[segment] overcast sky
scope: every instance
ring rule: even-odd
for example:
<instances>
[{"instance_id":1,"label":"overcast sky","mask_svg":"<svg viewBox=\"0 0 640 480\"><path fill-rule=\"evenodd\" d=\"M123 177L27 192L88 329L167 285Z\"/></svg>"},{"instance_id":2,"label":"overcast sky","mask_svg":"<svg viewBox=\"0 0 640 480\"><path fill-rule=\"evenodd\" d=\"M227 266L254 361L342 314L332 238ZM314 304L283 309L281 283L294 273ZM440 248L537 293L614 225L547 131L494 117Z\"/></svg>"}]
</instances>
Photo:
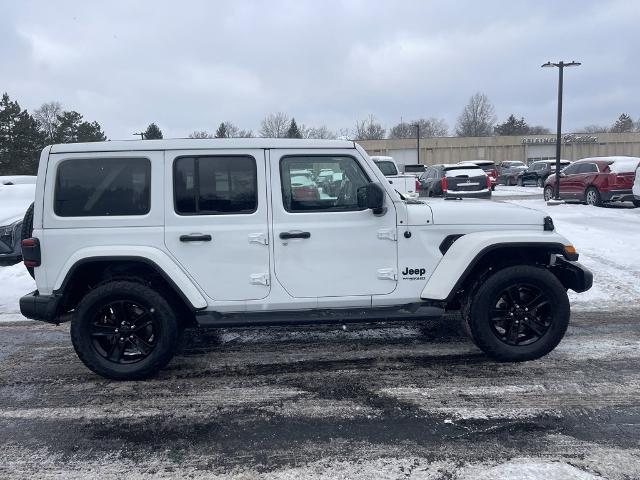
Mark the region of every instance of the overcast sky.
<instances>
[{"instance_id":1,"label":"overcast sky","mask_svg":"<svg viewBox=\"0 0 640 480\"><path fill-rule=\"evenodd\" d=\"M640 4L636 1L471 1L467 2L385 1L123 1L56 1L3 1L0 16L0 88L30 110L51 99L100 122L109 139L125 139L155 121L167 137L184 137L194 130L214 130L222 120L229 120L241 127L258 131L261 119L269 112L284 111L309 127L325 124L333 129L352 128L356 121L372 113L388 128L400 120L434 116L445 118L452 129L468 97L478 90L487 94L495 106L499 122L512 112L531 123L555 127L557 71L539 67L548 60L581 60L583 66L565 70L565 132L590 124L611 124L622 111L640 118Z\"/></svg>"}]
</instances>

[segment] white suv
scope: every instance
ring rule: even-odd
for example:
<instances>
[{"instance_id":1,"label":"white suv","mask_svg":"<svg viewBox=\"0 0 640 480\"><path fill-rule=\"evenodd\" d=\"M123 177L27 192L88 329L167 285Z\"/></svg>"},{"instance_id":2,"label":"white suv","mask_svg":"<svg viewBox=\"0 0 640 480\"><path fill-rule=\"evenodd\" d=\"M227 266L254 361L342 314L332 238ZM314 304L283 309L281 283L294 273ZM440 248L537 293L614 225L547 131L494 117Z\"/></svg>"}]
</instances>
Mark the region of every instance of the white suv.
<instances>
[{"instance_id":1,"label":"white suv","mask_svg":"<svg viewBox=\"0 0 640 480\"><path fill-rule=\"evenodd\" d=\"M568 288L581 292L591 287L592 274L575 261L578 255L568 241L554 231L552 220L537 211L500 203L434 200L426 202L403 200L361 147L350 141L258 139L194 140L189 139L56 145L43 149L38 172L35 207L25 217L27 235L22 242L24 262L35 276L38 289L20 300L21 311L26 317L55 323L71 320L72 343L81 360L96 373L113 379L146 378L170 362L183 326L215 327L304 323L400 320L442 316L446 310L460 309L474 342L489 355L500 360L517 361L535 359L551 351L561 339L569 322ZM333 196L315 191L316 183L295 184L291 177L303 170L311 179L327 169L342 174Z\"/></svg>"}]
</instances>

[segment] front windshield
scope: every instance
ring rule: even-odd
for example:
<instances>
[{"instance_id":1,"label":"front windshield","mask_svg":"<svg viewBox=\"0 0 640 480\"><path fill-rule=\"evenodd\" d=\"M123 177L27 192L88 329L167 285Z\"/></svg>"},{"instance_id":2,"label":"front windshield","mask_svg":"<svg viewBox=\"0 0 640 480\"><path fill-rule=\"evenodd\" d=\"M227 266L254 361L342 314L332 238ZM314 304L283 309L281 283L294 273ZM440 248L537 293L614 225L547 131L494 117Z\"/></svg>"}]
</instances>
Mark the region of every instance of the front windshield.
<instances>
[{"instance_id":1,"label":"front windshield","mask_svg":"<svg viewBox=\"0 0 640 480\"><path fill-rule=\"evenodd\" d=\"M385 176L390 176L397 175L398 173L396 168L393 162L389 161L377 161L375 162L378 167Z\"/></svg>"}]
</instances>

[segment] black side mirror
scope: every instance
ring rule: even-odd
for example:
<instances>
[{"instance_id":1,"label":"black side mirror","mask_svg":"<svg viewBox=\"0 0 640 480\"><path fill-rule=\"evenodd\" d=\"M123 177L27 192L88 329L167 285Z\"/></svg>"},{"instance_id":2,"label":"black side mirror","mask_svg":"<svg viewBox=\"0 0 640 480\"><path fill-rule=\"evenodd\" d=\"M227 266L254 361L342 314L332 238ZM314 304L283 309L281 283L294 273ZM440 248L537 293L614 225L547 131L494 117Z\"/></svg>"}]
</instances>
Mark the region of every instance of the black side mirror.
<instances>
[{"instance_id":1,"label":"black side mirror","mask_svg":"<svg viewBox=\"0 0 640 480\"><path fill-rule=\"evenodd\" d=\"M373 210L373 214L380 214L384 212L383 206L385 193L383 188L377 183L370 183L357 189L358 208L367 208Z\"/></svg>"}]
</instances>

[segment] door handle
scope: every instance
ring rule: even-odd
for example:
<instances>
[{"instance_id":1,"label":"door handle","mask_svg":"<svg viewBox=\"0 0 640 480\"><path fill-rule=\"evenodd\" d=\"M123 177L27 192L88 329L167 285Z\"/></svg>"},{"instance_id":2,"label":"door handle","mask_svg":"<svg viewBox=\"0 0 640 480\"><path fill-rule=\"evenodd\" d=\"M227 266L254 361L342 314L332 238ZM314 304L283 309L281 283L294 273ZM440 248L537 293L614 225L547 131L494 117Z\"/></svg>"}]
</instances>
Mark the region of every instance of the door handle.
<instances>
[{"instance_id":1,"label":"door handle","mask_svg":"<svg viewBox=\"0 0 640 480\"><path fill-rule=\"evenodd\" d=\"M187 235L181 235L179 238L181 242L190 242L211 241L213 237L209 234L189 234Z\"/></svg>"},{"instance_id":2,"label":"door handle","mask_svg":"<svg viewBox=\"0 0 640 480\"><path fill-rule=\"evenodd\" d=\"M279 235L280 239L294 239L298 238L303 239L307 239L311 236L310 232L281 232Z\"/></svg>"}]
</instances>

